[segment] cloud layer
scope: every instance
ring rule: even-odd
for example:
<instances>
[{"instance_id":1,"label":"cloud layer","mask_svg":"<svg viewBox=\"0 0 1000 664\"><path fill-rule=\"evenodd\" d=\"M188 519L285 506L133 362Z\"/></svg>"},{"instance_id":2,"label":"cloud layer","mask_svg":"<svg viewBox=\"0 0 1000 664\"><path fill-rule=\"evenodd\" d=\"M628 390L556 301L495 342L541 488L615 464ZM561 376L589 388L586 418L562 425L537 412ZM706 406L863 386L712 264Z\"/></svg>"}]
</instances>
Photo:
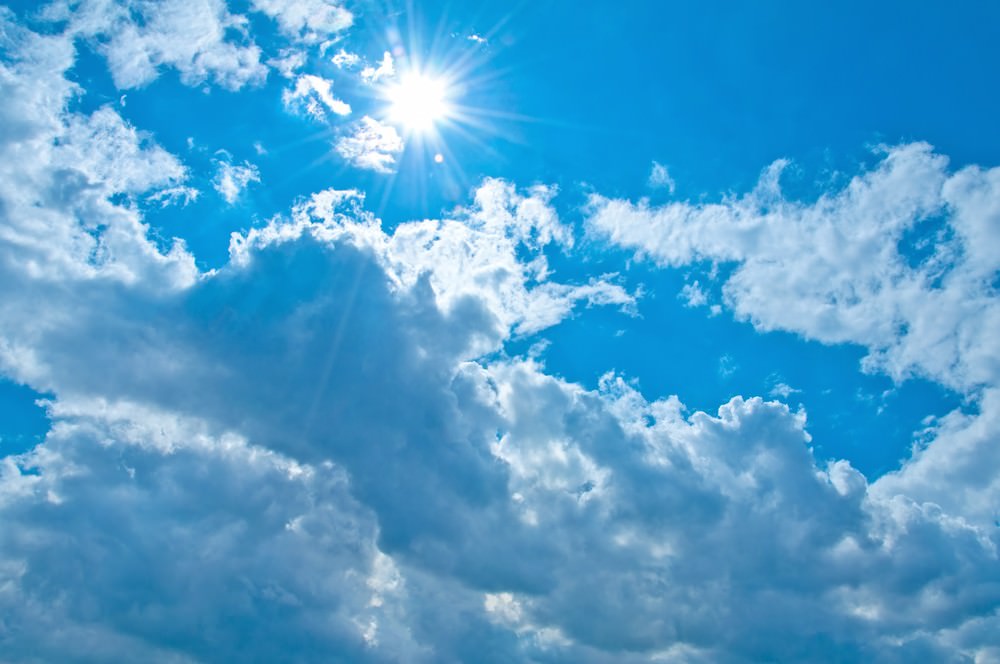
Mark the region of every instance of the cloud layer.
<instances>
[{"instance_id":1,"label":"cloud layer","mask_svg":"<svg viewBox=\"0 0 1000 664\"><path fill-rule=\"evenodd\" d=\"M505 353L506 344L557 324L582 306L611 306L630 316L643 304L616 274L566 284L552 278L547 257L574 250L574 231L553 209L554 187L486 179L452 214L384 229L358 190L327 189L304 196L284 214L232 237L228 264L202 272L182 242L157 243L144 217L147 198L185 185L188 167L108 106L86 113L73 107L74 37L108 34L121 4L83 4L71 12L66 34L36 35L3 11L0 183L0 371L46 394L53 429L34 451L0 460L0 645L11 661L589 661L997 661L1000 657L995 467L997 418L996 309L996 171L970 168L951 174L944 159L922 144L893 148L876 167L813 204L787 201L777 187L779 164L752 193L713 205L676 203L660 208L594 196L590 204L589 231L669 266L705 261L736 265L722 286L723 304L762 329L787 329L828 342L855 342L871 349L869 368L901 377L917 372L967 392L980 411L930 422L925 444L901 470L869 484L846 460L819 464L810 451L806 415L778 402L736 396L713 414L687 411L679 397L650 401L624 376L608 372L594 391L548 374L538 361ZM102 47L119 87L147 84L161 66L177 68L183 80L235 88L254 80L256 58L201 59L229 42L174 35L166 4L146 6L137 70L120 64L115 38ZM311 3L256 2L292 41L312 43L350 23L341 13L306 13ZM199 7L222 23L234 20L220 3ZM899 244L932 238L919 259ZM381 147L373 164L388 169L395 151ZM112 14L100 27L87 21L98 5ZM181 53L148 47L166 37Z\"/></svg>"}]
</instances>

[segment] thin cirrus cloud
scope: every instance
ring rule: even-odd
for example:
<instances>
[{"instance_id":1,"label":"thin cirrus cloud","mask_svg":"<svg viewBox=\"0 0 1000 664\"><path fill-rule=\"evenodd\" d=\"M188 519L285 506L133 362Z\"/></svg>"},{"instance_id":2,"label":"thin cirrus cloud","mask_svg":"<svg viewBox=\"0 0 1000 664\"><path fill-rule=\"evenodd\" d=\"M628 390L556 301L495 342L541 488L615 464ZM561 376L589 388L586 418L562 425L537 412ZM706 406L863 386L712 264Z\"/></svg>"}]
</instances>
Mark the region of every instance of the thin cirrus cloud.
<instances>
[{"instance_id":1,"label":"thin cirrus cloud","mask_svg":"<svg viewBox=\"0 0 1000 664\"><path fill-rule=\"evenodd\" d=\"M232 235L227 264L204 272L183 242L155 242L148 208L190 186L190 167L108 105L87 111L74 106L75 37L110 33L120 19L80 4L65 33L36 34L3 10L5 99L0 137L0 282L0 372L44 394L52 426L37 448L0 460L0 647L10 661L397 661L736 662L767 661L987 661L998 653L997 484L990 473L1000 409L993 338L996 316L996 173L979 167L950 171L945 159L923 143L897 146L844 187L808 204L785 199L778 185L779 163L751 193L715 204L678 202L659 207L594 194L589 201L585 244L557 208L558 188L486 177L454 208L438 217L383 226L363 191L339 186L304 193L285 210ZM960 390L979 408L928 422L922 446L897 471L870 482L846 460L820 461L812 454L806 411L756 397L733 397L712 413L688 411L679 395L651 399L627 376L609 370L590 389L550 373L541 361L510 349L592 306L630 322L648 303L620 274L588 274L595 237L665 266L731 261L733 273L700 275L685 297L691 307L709 304L709 283L721 287L723 306L763 330L783 329L828 342L855 342L869 348L868 370L923 375ZM335 147L348 162L377 171L392 169L403 144L392 128L366 115ZM255 2L294 44L313 43L342 24L298 14L316 3ZM172 66L187 80L230 88L248 72L162 55L157 65L115 78L123 88ZM223 156L216 161L218 191L230 204L260 172ZM900 248L927 219L949 228L917 262ZM140 52L160 33L181 42L168 21L148 19ZM571 279L550 267L559 255L579 263ZM102 47L112 73L119 65L113 39Z\"/></svg>"}]
</instances>

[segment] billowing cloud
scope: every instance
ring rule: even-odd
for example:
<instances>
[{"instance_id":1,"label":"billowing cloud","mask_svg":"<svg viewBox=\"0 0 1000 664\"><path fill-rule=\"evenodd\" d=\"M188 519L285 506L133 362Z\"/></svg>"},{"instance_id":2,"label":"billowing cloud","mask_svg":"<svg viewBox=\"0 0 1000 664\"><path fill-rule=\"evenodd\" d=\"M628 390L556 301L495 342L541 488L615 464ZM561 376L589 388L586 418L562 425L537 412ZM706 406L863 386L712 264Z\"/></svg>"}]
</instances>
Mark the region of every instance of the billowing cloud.
<instances>
[{"instance_id":1,"label":"billowing cloud","mask_svg":"<svg viewBox=\"0 0 1000 664\"><path fill-rule=\"evenodd\" d=\"M92 40L105 57L116 85L123 89L139 87L154 81L162 66L177 69L182 81L189 85L197 85L210 80L226 88L235 89L265 80L267 69L260 61L261 52L246 33L246 17L229 13L223 0L167 0L160 2L147 2L139 0L82 0L78 2L57 0L44 7L43 16L52 21L68 21L68 33Z\"/></svg>"},{"instance_id":2,"label":"billowing cloud","mask_svg":"<svg viewBox=\"0 0 1000 664\"><path fill-rule=\"evenodd\" d=\"M475 187L469 203L440 218L383 226L356 189L327 189L303 197L286 212L232 238L228 263L202 272L183 243L156 243L143 215L148 197L189 185L182 162L107 106L84 112L72 106L73 45L67 36L34 34L6 21L14 56L0 62L5 91L0 138L0 372L45 394L53 428L36 449L0 462L0 646L11 661L496 661L594 662L913 661L988 661L1000 654L998 533L988 515L993 479L971 455L992 452L998 409L993 387L982 391L979 415L954 414L928 425L929 444L898 472L871 484L846 461L820 463L811 455L806 413L757 398L735 397L711 413L688 411L678 396L649 401L626 377L608 372L593 390L551 375L540 361L508 354L506 341L556 325L582 304L634 311L640 303L615 274L555 282L546 257L575 249L573 228L556 213L554 187L486 179ZM990 171L947 173L949 222L960 237L986 238ZM625 242L644 224L658 224L650 208L595 198L592 228ZM876 220L891 229L902 198L928 196L910 176L879 189ZM745 268L767 244L751 245L738 224L708 248ZM840 210L895 167L890 163L812 207ZM990 252L970 248L941 280L982 273L993 265ZM809 207L771 198L775 209L809 242ZM729 218L689 204L688 246L702 247L701 217ZM740 205L762 215L757 193L719 207L743 222ZM945 173L939 157L917 148L899 154ZM668 264L674 245L650 243L643 251ZM932 476L936 466L958 490L946 494ZM634 227L611 225L611 214L633 214ZM694 247L675 263L716 254ZM931 359L917 368L935 376Z\"/></svg>"},{"instance_id":3,"label":"billowing cloud","mask_svg":"<svg viewBox=\"0 0 1000 664\"><path fill-rule=\"evenodd\" d=\"M965 393L975 409L972 413L955 412L928 426L912 458L899 470L876 481L875 489L883 497L897 492L943 508L978 525L994 524L1000 511L1000 490L986 460L994 456L992 431L997 415L996 389L1000 383L1000 347L994 342L1000 327L1000 302L995 283L1000 257L994 249L1000 242L1000 170L972 166L950 172L947 159L922 142L886 149L877 165L853 178L847 185L810 203L784 198L778 182L786 162L780 161L766 169L754 191L713 204L677 202L657 207L593 195L588 226L591 233L665 266L683 266L705 261L735 266L721 286L725 303L739 318L748 320L760 330L788 330L828 343L854 342L868 348L864 369L884 372L900 381L917 374ZM693 305L707 300L690 289L686 294Z\"/></svg>"},{"instance_id":4,"label":"billowing cloud","mask_svg":"<svg viewBox=\"0 0 1000 664\"><path fill-rule=\"evenodd\" d=\"M276 21L282 33L306 44L315 44L329 41L339 33L350 27L353 22L353 14L338 0L252 0L251 5L256 11L262 12Z\"/></svg>"},{"instance_id":5,"label":"billowing cloud","mask_svg":"<svg viewBox=\"0 0 1000 664\"><path fill-rule=\"evenodd\" d=\"M1000 301L992 284L1000 259L994 249L1000 240L1000 169L984 170L974 166L949 173L946 158L920 143L889 148L875 167L857 176L844 188L824 195L811 204L783 198L778 181L786 162L778 161L766 170L753 192L712 204L678 202L656 207L593 195L588 225L592 233L668 267L703 261L736 265L722 287L725 300L738 318L751 321L759 330L787 329L827 343L854 342L869 348L866 366L900 379L918 374L963 391L1000 382L1000 348L992 341L1000 323ZM920 242L921 251L906 251L907 244Z\"/></svg>"}]
</instances>

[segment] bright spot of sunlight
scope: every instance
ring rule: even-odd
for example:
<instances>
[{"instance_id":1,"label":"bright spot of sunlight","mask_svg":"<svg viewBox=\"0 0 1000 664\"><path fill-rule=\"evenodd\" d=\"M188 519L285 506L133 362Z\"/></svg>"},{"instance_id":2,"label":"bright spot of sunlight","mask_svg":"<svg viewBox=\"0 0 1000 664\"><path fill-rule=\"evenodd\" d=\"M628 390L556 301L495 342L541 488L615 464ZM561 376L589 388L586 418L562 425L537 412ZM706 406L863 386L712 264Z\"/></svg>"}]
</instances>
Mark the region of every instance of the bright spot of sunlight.
<instances>
[{"instance_id":1,"label":"bright spot of sunlight","mask_svg":"<svg viewBox=\"0 0 1000 664\"><path fill-rule=\"evenodd\" d=\"M423 73L412 72L403 75L399 82L387 88L386 95L390 105L388 113L390 120L401 124L410 131L424 132L433 128L437 122L448 117L450 110L447 98L447 86L443 80Z\"/></svg>"}]
</instances>

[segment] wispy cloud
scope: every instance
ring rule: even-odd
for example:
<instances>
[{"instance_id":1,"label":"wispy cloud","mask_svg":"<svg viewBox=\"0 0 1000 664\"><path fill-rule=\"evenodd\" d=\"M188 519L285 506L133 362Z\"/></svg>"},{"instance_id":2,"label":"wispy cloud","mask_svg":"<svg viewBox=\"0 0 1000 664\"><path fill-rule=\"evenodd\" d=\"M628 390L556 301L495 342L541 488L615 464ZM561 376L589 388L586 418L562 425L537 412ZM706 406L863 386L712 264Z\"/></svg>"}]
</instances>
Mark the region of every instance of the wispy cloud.
<instances>
[{"instance_id":1,"label":"wispy cloud","mask_svg":"<svg viewBox=\"0 0 1000 664\"><path fill-rule=\"evenodd\" d=\"M281 96L285 106L291 110L303 113L317 120L324 120L330 112L339 116L345 116L351 113L351 106L331 93L333 82L315 75L302 75L297 78L294 87L286 89Z\"/></svg>"},{"instance_id":2,"label":"wispy cloud","mask_svg":"<svg viewBox=\"0 0 1000 664\"><path fill-rule=\"evenodd\" d=\"M395 67L392 55L386 50L377 66L368 65L363 68L361 72L361 76L364 81L370 84L374 84L384 78L390 77L395 74Z\"/></svg>"},{"instance_id":3,"label":"wispy cloud","mask_svg":"<svg viewBox=\"0 0 1000 664\"><path fill-rule=\"evenodd\" d=\"M665 189L671 194L675 193L676 185L674 180L671 176L666 166L654 161L652 167L648 180L649 186L654 188Z\"/></svg>"},{"instance_id":4,"label":"wispy cloud","mask_svg":"<svg viewBox=\"0 0 1000 664\"><path fill-rule=\"evenodd\" d=\"M221 158L215 160L216 173L212 181L213 187L228 204L232 205L237 201L244 190L252 183L260 183L260 174L257 166L247 161L240 164L234 164L228 154L224 154Z\"/></svg>"},{"instance_id":5,"label":"wispy cloud","mask_svg":"<svg viewBox=\"0 0 1000 664\"><path fill-rule=\"evenodd\" d=\"M396 157L404 148L403 140L391 125L384 124L369 116L364 116L348 133L337 140L335 148L339 155L356 167L387 173L392 171L396 162Z\"/></svg>"}]
</instances>

